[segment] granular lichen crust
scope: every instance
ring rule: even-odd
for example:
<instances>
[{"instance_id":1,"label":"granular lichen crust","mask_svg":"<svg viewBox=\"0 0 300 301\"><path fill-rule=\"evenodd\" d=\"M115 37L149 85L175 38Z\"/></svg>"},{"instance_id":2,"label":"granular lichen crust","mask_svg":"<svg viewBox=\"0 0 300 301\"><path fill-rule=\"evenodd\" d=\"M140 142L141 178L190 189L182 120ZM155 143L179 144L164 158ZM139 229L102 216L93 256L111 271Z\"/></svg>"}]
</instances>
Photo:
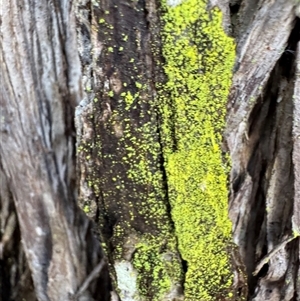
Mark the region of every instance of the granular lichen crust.
<instances>
[{"instance_id":1,"label":"granular lichen crust","mask_svg":"<svg viewBox=\"0 0 300 301\"><path fill-rule=\"evenodd\" d=\"M231 80L231 76L235 52L235 48L233 40L225 35L222 29L222 14L217 10L206 12L206 2L202 0L186 0L179 4L170 6L167 1L162 1L163 21L163 55L165 59L164 70L168 78L167 83L159 87L161 102L162 126L165 166L167 174L170 202L181 254L183 259L187 262L187 270L185 284L185 301L231 300L233 296L231 291L232 279L228 249L230 243L231 225L227 215L227 201L228 197L227 184L228 164L224 161L220 147L225 120L226 103Z\"/></svg>"}]
</instances>

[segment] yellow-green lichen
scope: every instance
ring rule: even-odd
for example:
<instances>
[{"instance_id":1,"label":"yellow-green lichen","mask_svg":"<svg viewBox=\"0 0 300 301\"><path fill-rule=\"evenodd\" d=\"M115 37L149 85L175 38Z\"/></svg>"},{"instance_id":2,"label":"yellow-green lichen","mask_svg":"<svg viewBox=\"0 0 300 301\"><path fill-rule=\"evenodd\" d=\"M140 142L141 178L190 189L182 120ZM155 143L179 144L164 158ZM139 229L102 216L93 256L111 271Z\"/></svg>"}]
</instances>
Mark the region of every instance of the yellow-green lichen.
<instances>
[{"instance_id":1,"label":"yellow-green lichen","mask_svg":"<svg viewBox=\"0 0 300 301\"><path fill-rule=\"evenodd\" d=\"M114 95L114 93L111 89L109 92L108 90L108 95L109 97L113 97Z\"/></svg>"},{"instance_id":2,"label":"yellow-green lichen","mask_svg":"<svg viewBox=\"0 0 300 301\"><path fill-rule=\"evenodd\" d=\"M132 127L132 120L127 118L122 119L124 123L123 136L118 140L122 147L122 163L126 168L126 173L121 176L127 176L126 181L130 182L132 187L126 201L127 205L127 219L129 225L122 224L122 233L119 227L115 227L113 235L116 239L126 237L126 233L132 233L132 225L139 223L139 233L140 237L134 245L133 267L137 273L137 293L140 297L135 300L156 301L169 300L166 296L181 285L183 275L178 254L172 226L169 220L168 208L166 204L166 198L163 175L160 164L161 148L156 132L157 126L153 100L149 100L145 93L148 85L136 83L137 90L132 93L123 91L120 95L125 101L126 112L134 110L132 106L133 99L138 107L144 100L141 95L148 99L149 110L139 112L140 116L146 121L138 127ZM122 238L116 245L114 259L122 260L129 248ZM119 184L115 186L116 190L125 191L129 184L122 188ZM114 175L113 183L120 182ZM134 198L138 198L139 204L138 207ZM146 228L151 232L144 232Z\"/></svg>"},{"instance_id":3,"label":"yellow-green lichen","mask_svg":"<svg viewBox=\"0 0 300 301\"><path fill-rule=\"evenodd\" d=\"M83 209L83 210L85 213L89 213L90 211L90 209L88 205L85 205Z\"/></svg>"},{"instance_id":4,"label":"yellow-green lichen","mask_svg":"<svg viewBox=\"0 0 300 301\"><path fill-rule=\"evenodd\" d=\"M128 92L122 92L121 94L122 98L123 96L126 104L125 110L129 110L132 105L137 97L138 97L139 94L137 93L133 95L130 91L126 91Z\"/></svg>"},{"instance_id":5,"label":"yellow-green lichen","mask_svg":"<svg viewBox=\"0 0 300 301\"><path fill-rule=\"evenodd\" d=\"M177 285L179 286L182 278L182 272L180 263L180 259L176 253L176 251L172 253L172 250L176 250L176 242L174 237L169 237L165 236L163 241L163 237L151 237L149 236L144 238L137 246L137 250L134 254L133 266L138 272L137 281L139 285L139 293L145 297L150 295L153 301L169 300L167 297ZM145 275L149 275L146 278Z\"/></svg>"},{"instance_id":6,"label":"yellow-green lichen","mask_svg":"<svg viewBox=\"0 0 300 301\"><path fill-rule=\"evenodd\" d=\"M220 148L221 136L224 124L227 97L231 81L231 74L234 60L235 50L233 40L225 35L222 29L222 14L215 9L209 14L206 10L206 1L200 0L187 0L172 8L163 0L163 53L165 60L164 70L168 78L167 83L160 87L162 108L161 112L163 121L162 125L164 152L172 214L178 238L180 251L183 258L187 263L188 268L185 281L185 301L192 301L199 300L204 301L225 299L230 301L232 278L228 250L231 243L231 225L227 215L227 176L229 168L224 162Z\"/></svg>"}]
</instances>

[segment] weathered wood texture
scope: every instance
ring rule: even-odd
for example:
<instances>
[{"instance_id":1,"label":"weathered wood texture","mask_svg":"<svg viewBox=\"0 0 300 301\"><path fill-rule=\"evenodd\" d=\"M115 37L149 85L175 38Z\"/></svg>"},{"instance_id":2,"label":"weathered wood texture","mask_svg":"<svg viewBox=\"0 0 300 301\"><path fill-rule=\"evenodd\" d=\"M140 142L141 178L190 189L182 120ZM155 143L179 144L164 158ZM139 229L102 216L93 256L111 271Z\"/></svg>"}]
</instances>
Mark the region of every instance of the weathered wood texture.
<instances>
[{"instance_id":1,"label":"weathered wood texture","mask_svg":"<svg viewBox=\"0 0 300 301\"><path fill-rule=\"evenodd\" d=\"M296 56L296 64L297 62L296 71L296 76L294 93L293 98L294 103L293 122L293 143L294 141L293 149L293 153L294 173L295 177L294 186L295 196L293 216L292 222L294 230L298 235L300 232L300 42L298 42ZM300 300L300 270L298 267L297 276L297 280L296 285L294 285L295 294ZM299 253L294 255L299 257L297 262L299 267L300 257ZM300 9L298 9L298 17L300 17ZM298 246L298 250L300 250L299 245Z\"/></svg>"},{"instance_id":2,"label":"weathered wood texture","mask_svg":"<svg viewBox=\"0 0 300 301\"><path fill-rule=\"evenodd\" d=\"M1 228L0 237L0 300L11 300L20 301L24 298L31 301L35 301L36 299L30 271L28 265L21 242L21 236L11 191L10 191L6 175L4 173L0 158L0 230Z\"/></svg>"},{"instance_id":3,"label":"weathered wood texture","mask_svg":"<svg viewBox=\"0 0 300 301\"><path fill-rule=\"evenodd\" d=\"M237 58L228 105L227 129L225 135L232 161L231 182L231 190L229 214L233 223L233 238L239 248L243 264L237 263L237 272L245 264L249 293L249 300L261 301L268 300L299 300L299 238L299 167L299 72L296 66L299 62L300 21L295 14L295 1L231 1L231 17L233 32L237 42ZM257 270L257 266L264 257L266 263ZM295 235L295 239L290 239L281 245L284 240ZM246 280L241 274L240 281ZM253 276L255 269L258 274Z\"/></svg>"},{"instance_id":4,"label":"weathered wood texture","mask_svg":"<svg viewBox=\"0 0 300 301\"><path fill-rule=\"evenodd\" d=\"M31 272L38 300L70 300L75 297L79 300L109 300L109 285L106 268L102 268L102 276L98 277L100 265L103 255L99 244L95 239L91 230L91 223L76 205L75 145L74 111L82 96L80 64L77 49L74 17L71 1L11 1L1 2L1 44L0 69L1 92L0 96L1 110L1 121L0 128L1 138L0 151L1 163L8 187L1 187L11 192L20 225L23 246ZM88 276L93 271L97 279L82 287ZM2 189L1 194L2 205L1 212L7 206L14 206L3 201L5 194Z\"/></svg>"}]
</instances>

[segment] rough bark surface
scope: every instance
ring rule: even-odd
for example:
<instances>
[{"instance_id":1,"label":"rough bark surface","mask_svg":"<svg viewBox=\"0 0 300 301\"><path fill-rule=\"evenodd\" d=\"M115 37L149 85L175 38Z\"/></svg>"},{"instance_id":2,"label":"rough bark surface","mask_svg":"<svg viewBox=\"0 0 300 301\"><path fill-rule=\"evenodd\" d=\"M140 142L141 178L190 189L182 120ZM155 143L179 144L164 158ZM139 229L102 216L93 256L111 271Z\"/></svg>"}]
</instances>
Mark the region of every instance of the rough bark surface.
<instances>
[{"instance_id":1,"label":"rough bark surface","mask_svg":"<svg viewBox=\"0 0 300 301\"><path fill-rule=\"evenodd\" d=\"M15 207L13 201L12 194L9 188L8 181L1 164L0 166L0 225L1 229L0 244L0 300L13 300L20 301L24 298L28 300L36 301L36 299L30 271L28 265L21 242L21 235L18 223Z\"/></svg>"},{"instance_id":2,"label":"rough bark surface","mask_svg":"<svg viewBox=\"0 0 300 301\"><path fill-rule=\"evenodd\" d=\"M8 237L14 232L14 242L21 257L23 253L18 240L18 230L10 230L14 221L19 220L23 246L34 283L35 291L38 300L90 300L94 297L98 300L109 300L109 286L107 270L102 263L103 255L99 244L92 234L90 222L76 205L75 164L75 129L73 120L75 107L81 98L81 89L80 64L77 52L75 25L71 1L4 1L1 8L1 46L0 67L1 93L0 97L1 109L1 141L0 148L2 188L1 193L1 221L6 230L1 238L1 247L5 250ZM20 265L16 271L20 280L25 265L18 259ZM11 275L10 281L10 286L14 285L15 278ZM12 206L16 207L17 218L14 212ZM7 209L11 216L4 216ZM102 268L102 278L98 275Z\"/></svg>"},{"instance_id":3,"label":"rough bark surface","mask_svg":"<svg viewBox=\"0 0 300 301\"><path fill-rule=\"evenodd\" d=\"M299 300L299 219L299 128L299 66L299 55L300 23L295 13L295 1L231 1L231 17L233 32L237 42L237 56L228 108L227 128L225 135L232 161L229 214L233 223L233 238L239 249L242 261L237 264L237 271L241 281L246 281L241 272L245 264L249 294L248 299L257 301L270 300Z\"/></svg>"},{"instance_id":4,"label":"rough bark surface","mask_svg":"<svg viewBox=\"0 0 300 301\"><path fill-rule=\"evenodd\" d=\"M181 258L171 214L170 199L163 155L157 84L165 81L162 66L165 62L161 55L160 4L165 3L174 8L184 2L179 0L158 1L154 0L77 0L74 12L70 1L12 0L1 2L0 79L1 83L0 156L0 293L3 300L66 300L179 301L184 299L184 283L189 271L197 271L197 262L187 262ZM300 245L300 35L299 0L210 0L208 8L219 6L223 13L223 24L226 31L236 39L237 55L228 105L227 125L224 142L231 157L229 215L233 225L233 239L237 247L233 253L234 284L212 297L216 300L289 301L300 300ZM213 19L206 16L205 22L197 19L187 30L178 27L179 39L170 39L176 43L186 33L191 38L185 47L193 46L205 56L214 51L206 27ZM186 63L196 58L198 68L192 69L195 78L207 70L213 73L216 68L206 69L197 61L199 52L184 53L180 50L176 55ZM187 85L183 76L178 82L184 83L173 93L192 95L194 101L200 93L202 100L208 101L194 83ZM96 224L95 230L108 258L109 267L105 266L101 247L93 236L91 223L76 206L78 185L80 206ZM189 185L192 176L182 185L184 192L192 193L186 187L205 192L206 182ZM172 122L179 133L195 123L191 113L188 123ZM204 287L195 287L191 295L207 291L205 285L210 279L204 279ZM79 167L75 173L75 135L77 135L77 163ZM193 41L195 36L203 38L209 44ZM189 112L186 100L179 110ZM182 10L177 16L179 20L187 20ZM205 1L189 1L196 6ZM175 129L172 143L177 144ZM209 135L207 148L214 139ZM108 268L113 282L112 288L108 275ZM82 79L77 49L81 60ZM203 216L208 207L202 206ZM212 85L221 84L218 78ZM218 271L217 264L210 267ZM198 138L203 132L196 132Z\"/></svg>"},{"instance_id":5,"label":"rough bark surface","mask_svg":"<svg viewBox=\"0 0 300 301\"><path fill-rule=\"evenodd\" d=\"M221 15L217 12L207 13L205 0L185 1L185 5L180 6L181 1L83 1L79 2L77 12L78 42L84 76L83 87L86 95L76 110L80 191L80 203L89 216L99 225L99 236L108 256L113 282L121 300L182 300L184 287L186 300L221 300L225 298L234 298L228 254L230 235L230 225L226 211L227 201L225 169L218 144L224 124L224 104L227 96L234 53L233 41L221 31ZM167 85L162 66L169 70ZM213 264L216 269L209 274L207 270ZM162 35L166 45L162 56ZM178 251L177 240L181 246L181 256ZM200 161L201 151L207 156ZM216 236L221 239L216 243L212 243ZM167 179L165 169L167 165L169 174ZM163 34L162 23L167 24ZM214 107L217 98L219 107ZM210 255L205 254L208 246Z\"/></svg>"},{"instance_id":6,"label":"rough bark surface","mask_svg":"<svg viewBox=\"0 0 300 301\"><path fill-rule=\"evenodd\" d=\"M167 198L161 146L158 128L158 121L155 84L159 81L155 60L161 61L157 36L158 26L158 12L155 1L104 1L91 2L82 1L78 6L77 16L78 22L78 40L85 81L84 80L85 97L77 108L76 115L78 142L78 158L80 169L80 201L87 214L99 224L99 236L108 256L114 283L122 300L181 300L183 274ZM90 44L91 51L87 50Z\"/></svg>"}]
</instances>

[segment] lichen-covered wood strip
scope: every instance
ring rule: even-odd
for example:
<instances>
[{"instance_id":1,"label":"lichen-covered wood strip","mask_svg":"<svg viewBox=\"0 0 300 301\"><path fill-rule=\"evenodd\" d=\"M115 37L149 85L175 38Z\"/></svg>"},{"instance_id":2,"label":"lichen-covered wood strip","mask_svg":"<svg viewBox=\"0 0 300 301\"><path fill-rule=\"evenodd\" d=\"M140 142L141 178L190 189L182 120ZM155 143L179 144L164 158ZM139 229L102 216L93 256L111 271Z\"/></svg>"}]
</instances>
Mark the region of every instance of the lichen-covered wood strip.
<instances>
[{"instance_id":1,"label":"lichen-covered wood strip","mask_svg":"<svg viewBox=\"0 0 300 301\"><path fill-rule=\"evenodd\" d=\"M86 212L98 222L101 240L106 251L111 265L111 273L116 289L122 300L148 300L155 301L181 299L183 274L174 231L170 217L159 132L155 81L162 79L160 48L158 36L159 28L158 9L154 0L134 1L103 0L93 2L91 10L90 31L90 39L92 43L92 70L93 76L90 87L96 94L90 93L90 99L82 103L83 107L77 109L79 121L78 152L81 171L81 188L80 197ZM84 89L89 93L87 84Z\"/></svg>"},{"instance_id":2,"label":"lichen-covered wood strip","mask_svg":"<svg viewBox=\"0 0 300 301\"><path fill-rule=\"evenodd\" d=\"M185 300L235 300L233 285L233 275L230 264L229 253L231 246L231 226L227 214L227 193L226 176L228 166L222 160L222 153L220 148L221 136L225 123L225 107L231 80L232 70L235 54L235 47L232 39L227 36L222 29L222 13L217 9L207 12L207 1L197 0L189 0L178 3L162 1L163 6L162 15L163 24L162 33L163 41L164 69L168 78L166 83L159 85L161 102L163 148L168 182L169 199L172 209L172 218L174 222L182 258L187 262L187 268L185 282Z\"/></svg>"}]
</instances>

